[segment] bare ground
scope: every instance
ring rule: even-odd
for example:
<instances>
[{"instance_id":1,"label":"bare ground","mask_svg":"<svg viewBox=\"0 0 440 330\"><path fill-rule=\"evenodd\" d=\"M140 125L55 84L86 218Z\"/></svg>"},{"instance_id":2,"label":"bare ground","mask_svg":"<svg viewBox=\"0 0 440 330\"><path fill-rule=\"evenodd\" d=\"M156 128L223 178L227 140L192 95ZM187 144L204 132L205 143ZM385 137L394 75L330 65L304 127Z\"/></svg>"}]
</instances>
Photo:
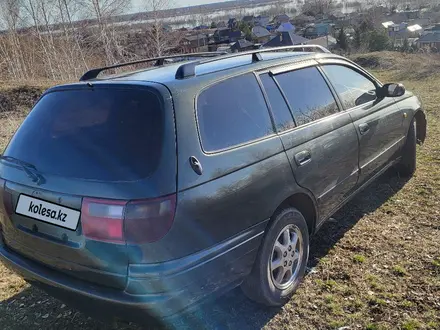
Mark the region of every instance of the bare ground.
<instances>
[{"instance_id":1,"label":"bare ground","mask_svg":"<svg viewBox=\"0 0 440 330\"><path fill-rule=\"evenodd\" d=\"M291 301L281 309L273 309L262 307L247 300L239 289L205 304L198 311L170 324L169 328L190 329L202 328L213 329L386 329L440 329L440 143L440 111L438 107L440 100L438 89L440 77L432 73L425 76L429 71L430 61L420 62L417 56L405 56L399 59L403 68L390 67L375 73L384 81L394 81L403 77L406 68L412 72L423 69L423 79L411 73L403 82L407 88L420 95L428 115L429 123L428 139L423 147L418 149L418 169L414 177L408 181L399 178L390 170L336 214L312 240L309 273ZM133 329L143 329L135 324L103 322L91 318L67 306L26 283L0 264L0 324L2 329ZM5 146L5 126L12 132L19 121L19 116L8 126L0 125L0 145Z\"/></svg>"}]
</instances>

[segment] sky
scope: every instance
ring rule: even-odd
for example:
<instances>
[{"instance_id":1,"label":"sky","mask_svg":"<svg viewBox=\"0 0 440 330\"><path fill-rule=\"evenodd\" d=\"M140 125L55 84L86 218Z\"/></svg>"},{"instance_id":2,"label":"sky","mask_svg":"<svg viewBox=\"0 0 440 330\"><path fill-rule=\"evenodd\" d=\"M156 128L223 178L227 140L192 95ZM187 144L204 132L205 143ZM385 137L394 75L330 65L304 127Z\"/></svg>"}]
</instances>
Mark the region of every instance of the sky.
<instances>
[{"instance_id":1,"label":"sky","mask_svg":"<svg viewBox=\"0 0 440 330\"><path fill-rule=\"evenodd\" d=\"M223 2L228 0L170 0L170 7L173 8L198 5L203 4L218 2ZM145 6L148 1L144 0L132 0L132 12L144 11Z\"/></svg>"}]
</instances>

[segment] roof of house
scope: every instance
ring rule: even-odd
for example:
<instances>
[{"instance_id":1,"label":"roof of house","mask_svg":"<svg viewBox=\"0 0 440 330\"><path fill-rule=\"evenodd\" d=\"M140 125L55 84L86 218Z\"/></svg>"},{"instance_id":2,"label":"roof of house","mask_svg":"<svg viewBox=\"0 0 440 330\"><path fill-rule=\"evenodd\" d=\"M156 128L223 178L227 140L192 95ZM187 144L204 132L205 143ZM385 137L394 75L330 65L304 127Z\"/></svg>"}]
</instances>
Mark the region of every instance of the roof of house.
<instances>
[{"instance_id":1,"label":"roof of house","mask_svg":"<svg viewBox=\"0 0 440 330\"><path fill-rule=\"evenodd\" d=\"M232 45L232 48L242 49L253 46L254 44L251 42L245 39L240 39Z\"/></svg>"},{"instance_id":2,"label":"roof of house","mask_svg":"<svg viewBox=\"0 0 440 330\"><path fill-rule=\"evenodd\" d=\"M419 43L427 43L436 42L440 42L440 34L436 33L430 33L420 37L418 40Z\"/></svg>"},{"instance_id":3,"label":"roof of house","mask_svg":"<svg viewBox=\"0 0 440 330\"><path fill-rule=\"evenodd\" d=\"M241 36L241 31L239 30L232 30L228 28L219 28L214 32L220 36L225 37L237 37Z\"/></svg>"},{"instance_id":4,"label":"roof of house","mask_svg":"<svg viewBox=\"0 0 440 330\"><path fill-rule=\"evenodd\" d=\"M331 47L336 45L337 44L337 40L333 37L329 35L330 36L317 37L319 38L311 39L307 39L309 40L305 43L307 44L316 45L320 45L326 47Z\"/></svg>"},{"instance_id":5,"label":"roof of house","mask_svg":"<svg viewBox=\"0 0 440 330\"><path fill-rule=\"evenodd\" d=\"M266 47L270 47L287 46L301 44L303 44L310 40L295 34L294 33L290 31L288 32L283 32L277 35L262 46Z\"/></svg>"},{"instance_id":6,"label":"roof of house","mask_svg":"<svg viewBox=\"0 0 440 330\"><path fill-rule=\"evenodd\" d=\"M284 22L280 24L280 26L275 30L279 32L292 31L294 32L296 27L289 22Z\"/></svg>"},{"instance_id":7,"label":"roof of house","mask_svg":"<svg viewBox=\"0 0 440 330\"><path fill-rule=\"evenodd\" d=\"M202 34L196 34L198 35L193 35L185 36L183 39L190 41L195 41L206 38L206 35Z\"/></svg>"},{"instance_id":8,"label":"roof of house","mask_svg":"<svg viewBox=\"0 0 440 330\"><path fill-rule=\"evenodd\" d=\"M255 37L257 38L261 38L266 37L271 35L269 31L265 28L261 26L256 26L252 28L252 32Z\"/></svg>"},{"instance_id":9,"label":"roof of house","mask_svg":"<svg viewBox=\"0 0 440 330\"><path fill-rule=\"evenodd\" d=\"M411 32L413 32L418 31L423 29L420 25L416 24L409 26L406 28Z\"/></svg>"},{"instance_id":10,"label":"roof of house","mask_svg":"<svg viewBox=\"0 0 440 330\"><path fill-rule=\"evenodd\" d=\"M386 21L388 22L383 22L382 25L383 27L388 28L390 26L394 25L394 22L392 21Z\"/></svg>"},{"instance_id":11,"label":"roof of house","mask_svg":"<svg viewBox=\"0 0 440 330\"><path fill-rule=\"evenodd\" d=\"M289 17L287 14L282 14L275 16L274 20L277 21L281 22L285 22L289 21L290 18Z\"/></svg>"}]
</instances>

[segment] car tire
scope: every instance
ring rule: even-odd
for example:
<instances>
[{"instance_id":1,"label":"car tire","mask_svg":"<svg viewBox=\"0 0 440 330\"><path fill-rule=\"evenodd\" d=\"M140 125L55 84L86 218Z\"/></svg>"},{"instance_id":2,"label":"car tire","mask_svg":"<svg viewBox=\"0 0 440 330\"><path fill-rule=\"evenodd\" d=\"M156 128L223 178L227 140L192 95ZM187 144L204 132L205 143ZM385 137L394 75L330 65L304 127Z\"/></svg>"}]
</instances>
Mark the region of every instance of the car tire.
<instances>
[{"instance_id":1,"label":"car tire","mask_svg":"<svg viewBox=\"0 0 440 330\"><path fill-rule=\"evenodd\" d=\"M285 208L276 213L273 217L258 253L255 263L251 272L242 284L242 289L246 296L255 301L270 306L282 306L289 300L300 284L305 274L309 252L309 234L307 224L302 214L296 208Z\"/></svg>"},{"instance_id":2,"label":"car tire","mask_svg":"<svg viewBox=\"0 0 440 330\"><path fill-rule=\"evenodd\" d=\"M416 169L416 146L417 142L416 131L416 122L413 118L409 127L408 134L406 139L405 144L402 149L401 159L398 165L398 172L400 176L405 177L411 177L414 173Z\"/></svg>"}]
</instances>

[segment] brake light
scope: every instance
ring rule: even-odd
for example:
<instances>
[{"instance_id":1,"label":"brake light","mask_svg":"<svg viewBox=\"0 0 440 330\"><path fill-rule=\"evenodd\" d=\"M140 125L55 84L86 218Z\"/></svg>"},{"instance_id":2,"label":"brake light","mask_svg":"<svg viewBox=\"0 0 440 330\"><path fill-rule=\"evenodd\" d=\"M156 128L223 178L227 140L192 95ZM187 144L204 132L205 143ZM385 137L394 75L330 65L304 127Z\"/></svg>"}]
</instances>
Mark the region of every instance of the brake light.
<instances>
[{"instance_id":1,"label":"brake light","mask_svg":"<svg viewBox=\"0 0 440 330\"><path fill-rule=\"evenodd\" d=\"M94 199L84 198L82 203L81 214L81 221L83 233L86 237L95 240L116 243L125 243L123 229L123 224L124 208L127 203L126 201L108 200Z\"/></svg>"},{"instance_id":2,"label":"brake light","mask_svg":"<svg viewBox=\"0 0 440 330\"><path fill-rule=\"evenodd\" d=\"M133 201L128 203L126 207L125 218L125 232L127 243L149 243L157 241L163 237L170 229L174 219L176 202L176 195L171 195L163 198L139 201Z\"/></svg>"},{"instance_id":3,"label":"brake light","mask_svg":"<svg viewBox=\"0 0 440 330\"><path fill-rule=\"evenodd\" d=\"M155 199L130 201L110 200L83 198L81 220L83 233L87 238L100 241L122 244L126 242L130 244L150 243L161 239L170 229L174 219L176 200L176 195L172 195Z\"/></svg>"}]
</instances>

